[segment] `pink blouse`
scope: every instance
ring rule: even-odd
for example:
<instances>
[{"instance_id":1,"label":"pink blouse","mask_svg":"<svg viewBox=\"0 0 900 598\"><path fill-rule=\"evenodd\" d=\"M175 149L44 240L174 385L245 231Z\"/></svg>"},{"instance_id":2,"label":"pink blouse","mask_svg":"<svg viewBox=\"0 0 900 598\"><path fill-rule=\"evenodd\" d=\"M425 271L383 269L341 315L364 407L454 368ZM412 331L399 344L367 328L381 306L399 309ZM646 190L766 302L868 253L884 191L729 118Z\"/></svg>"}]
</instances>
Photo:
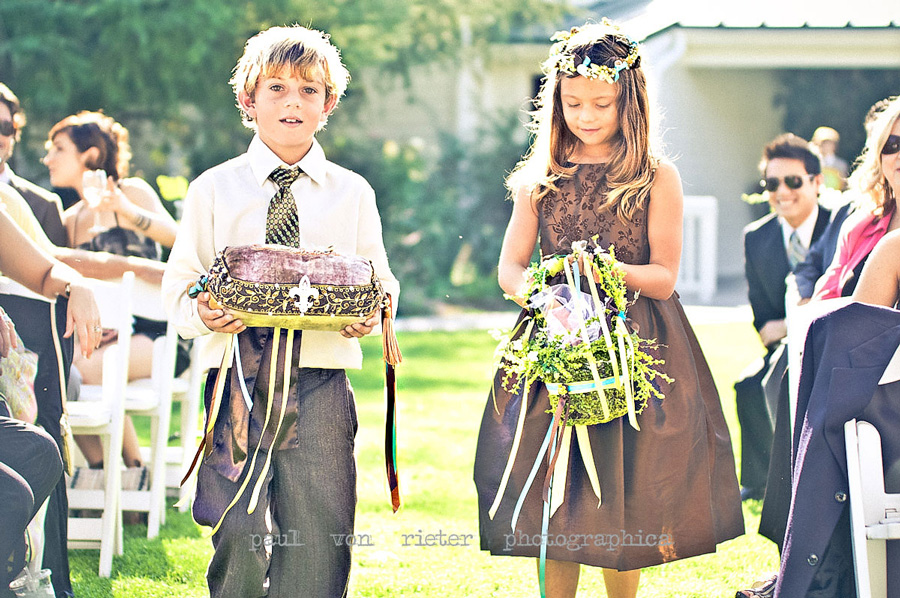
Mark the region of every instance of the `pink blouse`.
<instances>
[{"instance_id":1,"label":"pink blouse","mask_svg":"<svg viewBox=\"0 0 900 598\"><path fill-rule=\"evenodd\" d=\"M847 233L842 232L835 257L828 269L818 281L813 299L827 299L841 297L842 288L852 276L854 268L867 257L879 240L886 234L893 214L893 210L878 217L870 213L857 220Z\"/></svg>"}]
</instances>

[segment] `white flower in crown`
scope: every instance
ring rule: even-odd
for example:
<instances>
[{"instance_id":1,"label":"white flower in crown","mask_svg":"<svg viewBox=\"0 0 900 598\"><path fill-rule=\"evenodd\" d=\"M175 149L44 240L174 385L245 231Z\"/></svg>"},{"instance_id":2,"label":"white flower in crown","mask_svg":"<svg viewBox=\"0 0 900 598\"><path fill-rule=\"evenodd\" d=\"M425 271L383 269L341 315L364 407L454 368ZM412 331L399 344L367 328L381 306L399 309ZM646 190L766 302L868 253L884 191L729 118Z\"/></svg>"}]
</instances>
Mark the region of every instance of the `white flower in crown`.
<instances>
[{"instance_id":1,"label":"white flower in crown","mask_svg":"<svg viewBox=\"0 0 900 598\"><path fill-rule=\"evenodd\" d=\"M289 296L298 300L293 303L301 314L305 314L319 296L319 290L312 287L308 276L304 275L300 281L299 285L289 290Z\"/></svg>"}]
</instances>

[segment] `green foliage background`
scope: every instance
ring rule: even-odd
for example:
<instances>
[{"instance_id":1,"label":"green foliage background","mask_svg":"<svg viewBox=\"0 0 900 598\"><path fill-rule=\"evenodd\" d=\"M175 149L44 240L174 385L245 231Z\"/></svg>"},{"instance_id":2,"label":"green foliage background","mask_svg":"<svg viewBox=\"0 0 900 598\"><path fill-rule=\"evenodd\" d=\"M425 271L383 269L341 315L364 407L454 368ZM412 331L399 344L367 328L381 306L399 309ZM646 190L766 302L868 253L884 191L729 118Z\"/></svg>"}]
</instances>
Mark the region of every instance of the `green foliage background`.
<instances>
[{"instance_id":1,"label":"green foliage background","mask_svg":"<svg viewBox=\"0 0 900 598\"><path fill-rule=\"evenodd\" d=\"M0 79L16 92L30 118L11 164L19 173L38 182L47 182L46 169L40 164L46 132L52 124L74 111L101 109L123 123L131 132L135 173L153 183L160 174L193 177L210 167L245 151L251 133L241 125L228 79L246 40L263 28L297 22L329 32L351 73L374 68L386 86L408 85L411 68L426 64L454 65L464 51L482 51L492 42L515 38L530 27L551 27L564 11L561 4L536 0L499 0L486 4L470 0L154 0L3 0L0 4ZM364 130L352 138L329 130L319 136L331 160L362 174L376 190L392 267L405 284L402 309L406 314L427 310L434 299L463 303L483 297L499 298L494 271L509 208L502 179L525 150L518 114L496 114L492 126L465 144L449 132L442 135L438 159L429 161L418 143L367 136ZM340 108L340 118L352 123L354 112L366 102L362 88L352 85ZM465 25L471 31L471 48L464 50L460 35Z\"/></svg>"},{"instance_id":2,"label":"green foliage background","mask_svg":"<svg viewBox=\"0 0 900 598\"><path fill-rule=\"evenodd\" d=\"M40 163L47 130L54 122L76 111L102 109L128 127L135 150L134 172L154 184L159 175L191 177L244 151L251 135L241 124L227 80L247 38L268 26L298 23L329 31L351 72L377 71L378 92L406 84L412 97L417 92L410 84L411 69L425 64L453 70L462 57L476 55L495 42L542 39L567 20L585 20L564 3L539 0L333 0L0 0L0 79L18 94L30 118L11 164L17 172L46 185L47 171ZM365 176L376 190L392 267L405 284L401 312L408 314L432 310L436 301L478 307L497 307L502 301L495 277L496 260L510 210L502 180L525 150L520 113L478 114L477 122L492 123L466 142L446 130L434 149L407 139L372 137L356 116L368 100L361 85L352 85L335 118L358 126L329 128L319 137L331 159ZM839 153L851 163L863 145L862 118L872 103L900 90L900 73L874 69L791 69L777 72L782 91L772 107L783 111L783 128L808 138L823 123L835 128L843 135ZM603 0L590 6L592 18L642 4L642 0ZM464 47L461 30L470 30L472 47Z\"/></svg>"},{"instance_id":3,"label":"green foliage background","mask_svg":"<svg viewBox=\"0 0 900 598\"><path fill-rule=\"evenodd\" d=\"M863 122L867 112L873 104L885 98L900 94L900 72L896 69L788 69L778 73L781 90L775 99L775 107L784 109L783 125L785 130L809 140L818 126L829 126L838 131L841 137L838 154L851 165L862 150L866 137Z\"/></svg>"}]
</instances>

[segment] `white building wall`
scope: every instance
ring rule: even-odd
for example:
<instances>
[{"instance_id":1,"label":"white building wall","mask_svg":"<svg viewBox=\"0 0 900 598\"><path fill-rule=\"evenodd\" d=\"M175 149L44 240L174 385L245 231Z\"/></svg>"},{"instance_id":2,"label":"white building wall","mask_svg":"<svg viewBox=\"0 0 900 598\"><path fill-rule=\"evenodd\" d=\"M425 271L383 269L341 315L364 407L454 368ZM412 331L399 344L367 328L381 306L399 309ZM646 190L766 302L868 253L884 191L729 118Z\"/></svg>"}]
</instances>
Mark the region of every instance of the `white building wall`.
<instances>
[{"instance_id":1,"label":"white building wall","mask_svg":"<svg viewBox=\"0 0 900 598\"><path fill-rule=\"evenodd\" d=\"M781 132L782 115L773 108L774 78L771 70L688 68L677 63L657 79L657 101L662 112L661 129L665 149L681 172L685 195L715 196L718 200L718 273L720 277L740 276L743 272L742 228L753 219L754 211L740 199L742 194L755 191L759 176L757 168L763 147Z\"/></svg>"}]
</instances>

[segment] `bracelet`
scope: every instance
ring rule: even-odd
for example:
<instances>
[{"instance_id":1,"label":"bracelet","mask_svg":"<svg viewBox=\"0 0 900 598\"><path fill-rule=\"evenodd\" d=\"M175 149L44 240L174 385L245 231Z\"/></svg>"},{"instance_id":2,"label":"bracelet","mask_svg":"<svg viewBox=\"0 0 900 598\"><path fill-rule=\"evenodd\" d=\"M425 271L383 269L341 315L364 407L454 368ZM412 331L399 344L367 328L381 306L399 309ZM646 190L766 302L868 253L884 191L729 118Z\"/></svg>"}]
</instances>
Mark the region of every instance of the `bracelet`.
<instances>
[{"instance_id":1,"label":"bracelet","mask_svg":"<svg viewBox=\"0 0 900 598\"><path fill-rule=\"evenodd\" d=\"M146 231L150 226L152 222L151 219L143 214L138 213L134 221L135 226L141 230Z\"/></svg>"}]
</instances>

